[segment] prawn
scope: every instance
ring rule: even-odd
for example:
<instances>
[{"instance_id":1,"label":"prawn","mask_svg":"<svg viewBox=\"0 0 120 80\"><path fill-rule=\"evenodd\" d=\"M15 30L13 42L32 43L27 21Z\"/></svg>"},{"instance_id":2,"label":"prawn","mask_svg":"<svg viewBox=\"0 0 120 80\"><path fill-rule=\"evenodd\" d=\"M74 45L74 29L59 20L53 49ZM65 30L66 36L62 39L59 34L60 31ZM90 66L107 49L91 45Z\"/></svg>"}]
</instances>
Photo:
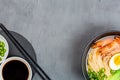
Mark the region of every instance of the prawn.
<instances>
[{"instance_id":1,"label":"prawn","mask_svg":"<svg viewBox=\"0 0 120 80\"><path fill-rule=\"evenodd\" d=\"M100 40L96 42L92 45L92 48L102 47L112 42L114 40L111 38L106 38L108 39Z\"/></svg>"},{"instance_id":2,"label":"prawn","mask_svg":"<svg viewBox=\"0 0 120 80\"><path fill-rule=\"evenodd\" d=\"M110 43L106 45L99 49L99 53L101 53L101 55L104 55L109 54L107 55L111 54L112 51L112 54L118 52L116 51L120 51L120 36L115 36L114 40Z\"/></svg>"}]
</instances>

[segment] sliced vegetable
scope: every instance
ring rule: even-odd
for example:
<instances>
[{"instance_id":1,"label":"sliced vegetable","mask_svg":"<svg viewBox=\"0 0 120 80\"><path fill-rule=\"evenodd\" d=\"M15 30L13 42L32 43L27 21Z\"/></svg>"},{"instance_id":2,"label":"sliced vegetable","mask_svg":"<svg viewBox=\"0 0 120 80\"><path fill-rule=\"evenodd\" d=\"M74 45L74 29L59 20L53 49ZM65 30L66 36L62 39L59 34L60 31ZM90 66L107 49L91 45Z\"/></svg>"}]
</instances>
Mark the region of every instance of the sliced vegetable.
<instances>
[{"instance_id":1,"label":"sliced vegetable","mask_svg":"<svg viewBox=\"0 0 120 80\"><path fill-rule=\"evenodd\" d=\"M0 62L2 60L1 56L0 58Z\"/></svg>"},{"instance_id":2,"label":"sliced vegetable","mask_svg":"<svg viewBox=\"0 0 120 80\"><path fill-rule=\"evenodd\" d=\"M0 57L4 57L6 51L5 47L5 43L1 41L0 42Z\"/></svg>"},{"instance_id":3,"label":"sliced vegetable","mask_svg":"<svg viewBox=\"0 0 120 80\"><path fill-rule=\"evenodd\" d=\"M89 69L88 71L88 75L90 79L91 80L105 80L105 78L107 78L106 74L105 73L105 69L103 67L100 71L96 72Z\"/></svg>"},{"instance_id":4,"label":"sliced vegetable","mask_svg":"<svg viewBox=\"0 0 120 80\"><path fill-rule=\"evenodd\" d=\"M110 73L113 74L117 71L115 70L110 70Z\"/></svg>"}]
</instances>

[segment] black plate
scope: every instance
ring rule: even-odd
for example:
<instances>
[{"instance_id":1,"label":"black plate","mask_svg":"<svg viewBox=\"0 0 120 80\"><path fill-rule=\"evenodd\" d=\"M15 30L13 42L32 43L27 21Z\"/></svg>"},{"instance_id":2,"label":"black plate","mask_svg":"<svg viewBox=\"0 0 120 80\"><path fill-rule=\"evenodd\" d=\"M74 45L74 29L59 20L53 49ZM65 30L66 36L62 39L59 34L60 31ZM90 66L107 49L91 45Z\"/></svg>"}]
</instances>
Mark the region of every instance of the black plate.
<instances>
[{"instance_id":1,"label":"black plate","mask_svg":"<svg viewBox=\"0 0 120 80\"><path fill-rule=\"evenodd\" d=\"M16 39L24 48L35 61L37 61L36 56L34 49L31 44L26 38L19 34L15 32L11 31L10 32ZM14 45L11 41L3 31L0 31L0 35L1 34L4 36L8 43L9 47L9 53L8 57L17 56L23 58L24 58L24 57ZM33 75L34 77L35 72L32 68Z\"/></svg>"},{"instance_id":2,"label":"black plate","mask_svg":"<svg viewBox=\"0 0 120 80\"><path fill-rule=\"evenodd\" d=\"M120 31L107 31L99 34L93 39L88 43L85 49L84 53L82 57L82 72L85 80L89 80L89 79L86 68L87 61L87 57L88 51L93 43L98 40L102 38L103 37L113 35L120 35Z\"/></svg>"}]
</instances>

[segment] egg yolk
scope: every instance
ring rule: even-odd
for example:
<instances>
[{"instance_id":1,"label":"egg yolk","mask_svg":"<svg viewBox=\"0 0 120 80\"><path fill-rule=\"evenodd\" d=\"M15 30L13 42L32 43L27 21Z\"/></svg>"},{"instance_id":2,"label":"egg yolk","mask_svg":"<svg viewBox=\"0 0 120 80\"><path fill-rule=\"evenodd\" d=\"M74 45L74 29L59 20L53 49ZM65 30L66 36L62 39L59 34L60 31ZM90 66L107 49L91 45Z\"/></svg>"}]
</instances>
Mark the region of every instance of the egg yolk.
<instances>
[{"instance_id":1,"label":"egg yolk","mask_svg":"<svg viewBox=\"0 0 120 80\"><path fill-rule=\"evenodd\" d=\"M116 65L120 65L120 55L117 55L116 57L115 55L114 62Z\"/></svg>"}]
</instances>

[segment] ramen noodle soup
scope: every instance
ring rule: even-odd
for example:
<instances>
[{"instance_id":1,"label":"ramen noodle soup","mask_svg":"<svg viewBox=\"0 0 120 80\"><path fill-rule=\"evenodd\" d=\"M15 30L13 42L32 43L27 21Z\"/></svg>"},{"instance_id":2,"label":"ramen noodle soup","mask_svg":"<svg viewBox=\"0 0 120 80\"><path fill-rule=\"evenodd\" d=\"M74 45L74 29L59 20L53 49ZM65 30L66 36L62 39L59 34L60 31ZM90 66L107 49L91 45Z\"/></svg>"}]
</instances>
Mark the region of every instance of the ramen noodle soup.
<instances>
[{"instance_id":1,"label":"ramen noodle soup","mask_svg":"<svg viewBox=\"0 0 120 80\"><path fill-rule=\"evenodd\" d=\"M120 80L120 36L116 35L110 35L112 36L107 36L100 39L93 43L90 48L88 52L87 61L87 72L90 80Z\"/></svg>"}]
</instances>

